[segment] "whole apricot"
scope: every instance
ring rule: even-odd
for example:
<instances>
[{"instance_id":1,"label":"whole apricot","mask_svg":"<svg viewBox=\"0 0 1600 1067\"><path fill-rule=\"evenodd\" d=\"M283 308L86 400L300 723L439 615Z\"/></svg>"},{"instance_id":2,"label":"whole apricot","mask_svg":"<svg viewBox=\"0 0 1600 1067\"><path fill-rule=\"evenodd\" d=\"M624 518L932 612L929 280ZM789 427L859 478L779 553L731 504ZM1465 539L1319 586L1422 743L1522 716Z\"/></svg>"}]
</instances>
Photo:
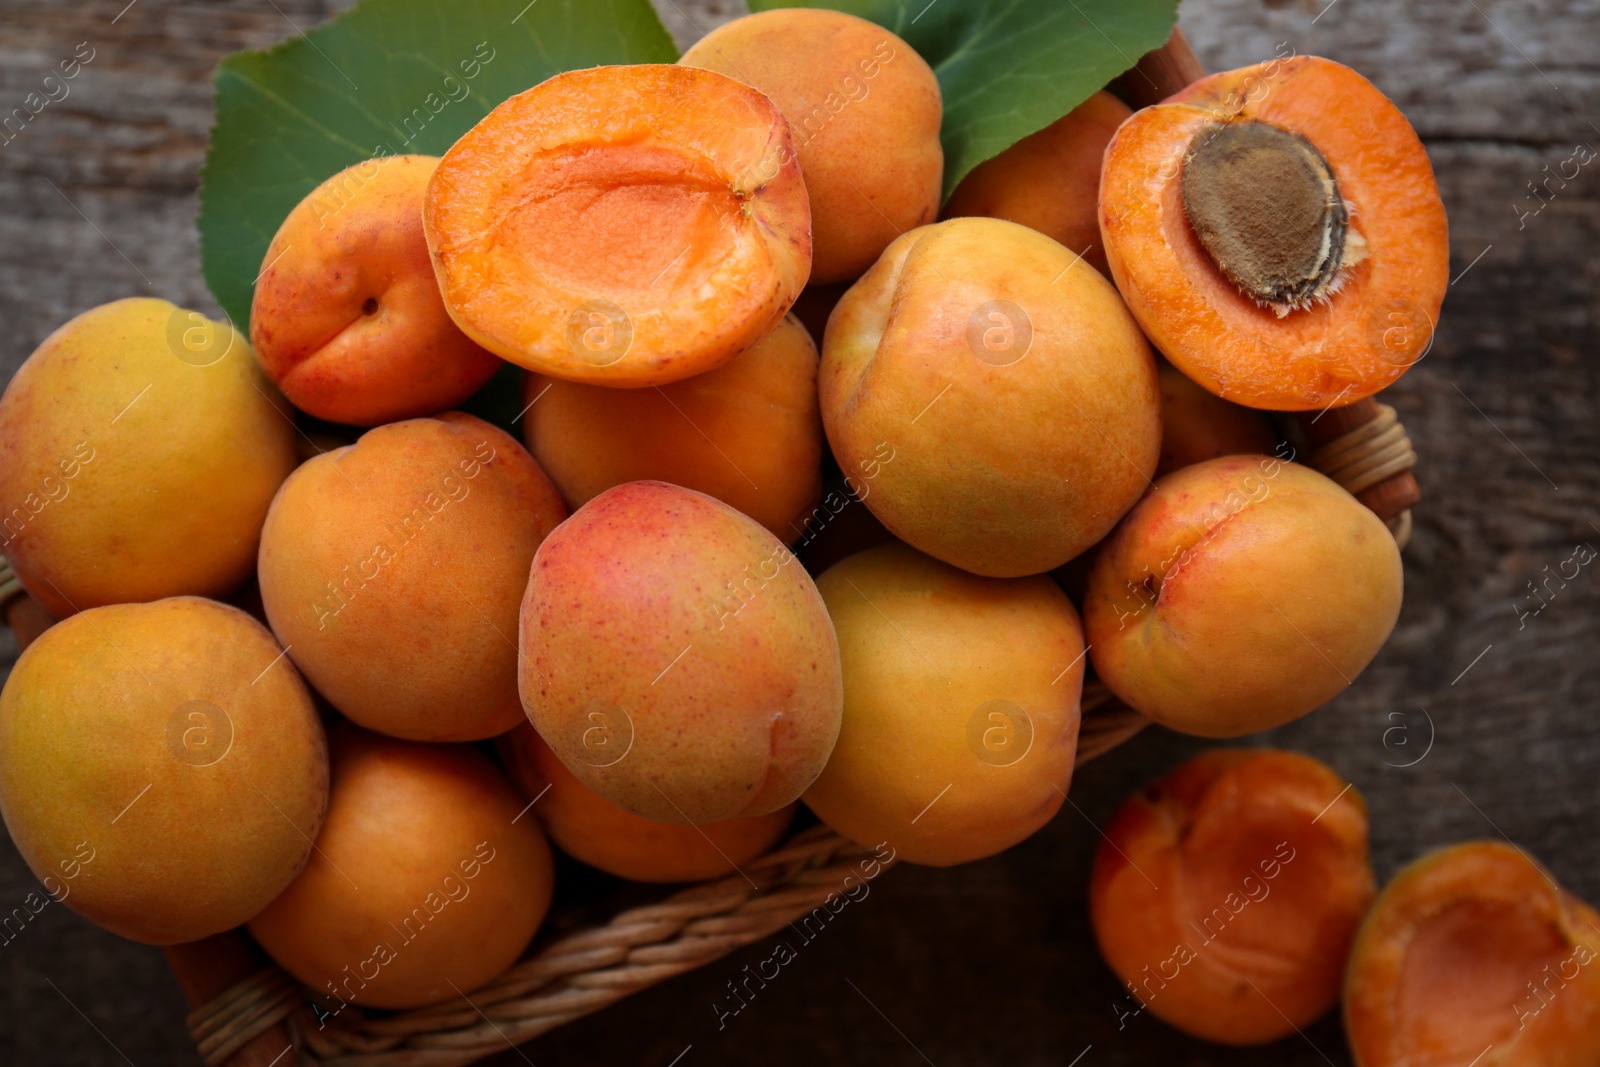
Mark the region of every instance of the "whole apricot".
<instances>
[{"instance_id":1,"label":"whole apricot","mask_svg":"<svg viewBox=\"0 0 1600 1067\"><path fill-rule=\"evenodd\" d=\"M622 390L529 375L526 382L524 437L530 451L555 483L569 507L577 508L608 488L631 481L661 480L707 493L747 514L788 543L800 535L796 521L817 502L821 490L823 437L816 396L817 350L803 326L789 315L769 334L726 366L669 385L646 389Z\"/></svg>"},{"instance_id":2,"label":"whole apricot","mask_svg":"<svg viewBox=\"0 0 1600 1067\"><path fill-rule=\"evenodd\" d=\"M332 787L326 822L317 836L315 854L299 877L248 925L251 935L280 966L322 997L376 1008L401 1009L457 1000L495 978L522 954L545 916L553 893L553 858L536 820L525 815L525 802L488 758L468 746L422 744L382 737L342 724L331 735Z\"/></svg>"},{"instance_id":3,"label":"whole apricot","mask_svg":"<svg viewBox=\"0 0 1600 1067\"><path fill-rule=\"evenodd\" d=\"M518 442L490 424L460 412L370 429L354 445L317 456L293 472L274 502L262 534L259 573L262 600L274 631L315 688L350 719L372 730L415 740L471 741L504 732L522 720L516 680L518 606L535 549L566 514L555 488Z\"/></svg>"},{"instance_id":4,"label":"whole apricot","mask_svg":"<svg viewBox=\"0 0 1600 1067\"><path fill-rule=\"evenodd\" d=\"M1266 729L1302 716L1342 691L1371 661L1392 631L1402 602L1402 571L1398 548L1384 523L1335 483L1310 468L1262 456L1230 456L1185 467L1159 480L1099 549L1089 577L1083 613L1096 673L1112 692L1135 709L1174 730L1211 737L1231 737Z\"/></svg>"},{"instance_id":5,"label":"whole apricot","mask_svg":"<svg viewBox=\"0 0 1600 1067\"><path fill-rule=\"evenodd\" d=\"M956 188L944 206L943 217L982 216L1005 219L1042 232L1078 254L1103 275L1109 271L1099 229L1098 200L1102 161L1107 144L1120 124L1132 114L1128 106L1108 92L1100 91L1047 127L1028 136L971 170Z\"/></svg>"},{"instance_id":6,"label":"whole apricot","mask_svg":"<svg viewBox=\"0 0 1600 1067\"><path fill-rule=\"evenodd\" d=\"M592 67L561 73L499 105L447 151L429 184L422 216L438 282L448 311L466 335L509 362L552 377L617 386L661 385L707 371L729 362L776 326L806 282L811 266L811 214L788 123L770 99L722 74L679 65Z\"/></svg>"},{"instance_id":7,"label":"whole apricot","mask_svg":"<svg viewBox=\"0 0 1600 1067\"><path fill-rule=\"evenodd\" d=\"M866 504L893 534L922 551L974 573L1008 578L1051 570L1098 542L1139 497L1155 472L1160 440L1160 412L1153 356L1113 286L1056 241L1014 223L989 218L960 218L911 231L898 239L835 308L825 336L819 393L827 436L844 473L873 478Z\"/></svg>"},{"instance_id":8,"label":"whole apricot","mask_svg":"<svg viewBox=\"0 0 1600 1067\"><path fill-rule=\"evenodd\" d=\"M1600 1061L1600 913L1561 888L1546 870L1519 848L1496 841L1460 844L1428 854L1408 865L1386 886L1361 927L1350 958L1344 997L1346 1031L1356 1067L1452 1067L1477 1061L1481 1067L1587 1067Z\"/></svg>"},{"instance_id":9,"label":"whole apricot","mask_svg":"<svg viewBox=\"0 0 1600 1067\"><path fill-rule=\"evenodd\" d=\"M1203 753L1126 801L1107 826L1093 865L1090 892L1091 922L1103 956L1131 994L1127 1006L1117 1009L1120 1022L1145 1010L1193 1036L1231 1045L1261 1044L1295 1033L1333 1008L1339 998L1344 965L1359 924L1376 891L1368 854L1368 816L1362 797L1326 765L1297 753L1271 750L1214 750Z\"/></svg>"},{"instance_id":10,"label":"whole apricot","mask_svg":"<svg viewBox=\"0 0 1600 1067\"><path fill-rule=\"evenodd\" d=\"M714 822L769 813L792 803L820 772L838 734L842 700L837 640L817 588L781 541L753 520L707 495L659 482L633 482L608 490L591 500L547 538L535 557L521 613L520 693L529 719L555 754L582 783L634 815L676 824Z\"/></svg>"},{"instance_id":11,"label":"whole apricot","mask_svg":"<svg viewBox=\"0 0 1600 1067\"><path fill-rule=\"evenodd\" d=\"M26 591L56 618L95 606L191 594L224 597L246 580L254 565L260 530L273 495L295 465L293 424L279 395L258 366L246 340L230 326L156 299L134 298L112 302L77 316L48 337L13 376L0 403L0 544Z\"/></svg>"},{"instance_id":12,"label":"whole apricot","mask_svg":"<svg viewBox=\"0 0 1600 1067\"><path fill-rule=\"evenodd\" d=\"M1158 368L1163 428L1160 458L1156 474L1158 478L1177 469L1226 455L1274 453L1279 441L1270 421L1263 412L1226 401L1200 386L1165 361L1161 361Z\"/></svg>"},{"instance_id":13,"label":"whole apricot","mask_svg":"<svg viewBox=\"0 0 1600 1067\"><path fill-rule=\"evenodd\" d=\"M809 197L814 239L812 277L819 282L843 281L861 275L899 233L933 221L938 210L943 172L941 91L933 70L904 40L875 23L830 9L790 8L751 14L713 29L683 55L682 64L716 71L752 86L772 99L794 130L794 146Z\"/></svg>"},{"instance_id":14,"label":"whole apricot","mask_svg":"<svg viewBox=\"0 0 1600 1067\"><path fill-rule=\"evenodd\" d=\"M846 704L839 739L820 777L804 794L805 803L833 829L862 844L890 843L901 859L942 867L992 855L1030 836L1057 813L1070 783L1076 752L1084 662L1083 638L1077 611L1048 576L996 580L966 573L898 543L865 550L830 568L817 582L839 635Z\"/></svg>"},{"instance_id":15,"label":"whole apricot","mask_svg":"<svg viewBox=\"0 0 1600 1067\"><path fill-rule=\"evenodd\" d=\"M430 260L422 224L423 194L439 160L433 156L403 155L370 159L339 172L307 195L286 218L268 248L254 292L250 324L251 340L264 368L293 404L312 415L333 422L367 426L430 414L455 406L479 390L503 362L465 336L446 313Z\"/></svg>"},{"instance_id":16,"label":"whole apricot","mask_svg":"<svg viewBox=\"0 0 1600 1067\"><path fill-rule=\"evenodd\" d=\"M120 936L156 945L196 940L240 925L266 906L294 879L305 863L328 800L328 763L324 733L305 685L266 628L238 609L199 597L90 608L50 628L21 654L0 695L0 812L19 852L53 898Z\"/></svg>"},{"instance_id":17,"label":"whole apricot","mask_svg":"<svg viewBox=\"0 0 1600 1067\"><path fill-rule=\"evenodd\" d=\"M1219 396L1253 407L1287 411L1314 410L1353 403L1390 385L1428 351L1449 278L1449 242L1445 213L1426 150L1399 109L1367 80L1346 66L1320 57L1295 56L1205 77L1161 104L1141 110L1120 127L1105 151L1100 195L1100 225L1112 276L1151 342L1183 372Z\"/></svg>"},{"instance_id":18,"label":"whole apricot","mask_svg":"<svg viewBox=\"0 0 1600 1067\"><path fill-rule=\"evenodd\" d=\"M572 857L606 872L637 882L699 882L734 874L743 865L766 853L782 836L795 815L792 804L763 815L696 825L671 825L643 818L615 805L581 783L551 751L528 722L502 737L499 747L513 781L533 803L533 810L553 842Z\"/></svg>"}]
</instances>

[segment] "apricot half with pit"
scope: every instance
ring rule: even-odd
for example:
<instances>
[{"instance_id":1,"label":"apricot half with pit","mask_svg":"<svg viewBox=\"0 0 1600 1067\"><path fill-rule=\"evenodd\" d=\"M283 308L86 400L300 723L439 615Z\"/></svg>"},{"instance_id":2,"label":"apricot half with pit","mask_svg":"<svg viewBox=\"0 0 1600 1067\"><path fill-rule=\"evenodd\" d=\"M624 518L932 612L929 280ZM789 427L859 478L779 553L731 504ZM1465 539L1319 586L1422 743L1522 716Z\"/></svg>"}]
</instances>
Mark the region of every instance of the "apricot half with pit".
<instances>
[{"instance_id":1,"label":"apricot half with pit","mask_svg":"<svg viewBox=\"0 0 1600 1067\"><path fill-rule=\"evenodd\" d=\"M327 179L293 209L269 245L254 293L250 326L252 344L264 368L295 406L323 420L365 426L427 415L455 406L479 390L503 363L459 331L444 309L422 228L422 197L439 160L429 156L405 155L366 160Z\"/></svg>"},{"instance_id":2,"label":"apricot half with pit","mask_svg":"<svg viewBox=\"0 0 1600 1067\"><path fill-rule=\"evenodd\" d=\"M1107 147L1100 187L1100 223L1112 276L1152 343L1183 372L1220 396L1256 408L1299 411L1352 403L1387 387L1427 351L1448 282L1449 249L1445 214L1425 148L1399 109L1368 81L1342 64L1315 57L1295 57L1210 76L1124 122Z\"/></svg>"},{"instance_id":3,"label":"apricot half with pit","mask_svg":"<svg viewBox=\"0 0 1600 1067\"><path fill-rule=\"evenodd\" d=\"M1102 953L1131 996L1117 1014L1124 1020L1145 1010L1188 1033L1215 1042L1247 1046L1284 1038L1328 1012L1338 1000L1349 947L1376 889L1368 855L1368 816L1363 798L1330 768L1304 755L1274 750L1212 750L1195 758L1128 800L1107 825L1093 865L1090 893L1091 921Z\"/></svg>"},{"instance_id":4,"label":"apricot half with pit","mask_svg":"<svg viewBox=\"0 0 1600 1067\"><path fill-rule=\"evenodd\" d=\"M725 364L776 326L805 284L811 265L810 209L788 122L768 97L726 76L682 65L604 66L562 73L500 104L446 152L429 184L422 218L445 306L465 334L511 363L554 377L619 386L666 384Z\"/></svg>"},{"instance_id":5,"label":"apricot half with pit","mask_svg":"<svg viewBox=\"0 0 1600 1067\"><path fill-rule=\"evenodd\" d=\"M1561 888L1546 870L1519 849L1495 840L1461 844L1426 855L1406 867L1385 887L1360 930L1350 960L1345 989L1345 1028L1357 1067L1443 1067L1474 1063L1484 1067L1585 1067L1600 1062L1600 913Z\"/></svg>"},{"instance_id":6,"label":"apricot half with pit","mask_svg":"<svg viewBox=\"0 0 1600 1067\"><path fill-rule=\"evenodd\" d=\"M1347 687L1381 649L1398 617L1403 591L1402 566L1394 538L1381 520L1338 485L1310 468L1264 456L1228 456L1185 467L1159 480L1098 550L1088 581L1083 613L1096 673L1112 692L1140 712L1180 732L1229 738L1281 725L1314 709Z\"/></svg>"}]
</instances>

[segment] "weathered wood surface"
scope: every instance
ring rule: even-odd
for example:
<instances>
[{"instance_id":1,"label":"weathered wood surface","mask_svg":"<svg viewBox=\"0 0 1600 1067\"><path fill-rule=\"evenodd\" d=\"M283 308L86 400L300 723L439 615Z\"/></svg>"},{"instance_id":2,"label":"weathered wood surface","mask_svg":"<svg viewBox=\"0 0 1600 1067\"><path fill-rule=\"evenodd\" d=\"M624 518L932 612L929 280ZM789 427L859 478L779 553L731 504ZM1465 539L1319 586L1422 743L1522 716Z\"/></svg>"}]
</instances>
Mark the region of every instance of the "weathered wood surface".
<instances>
[{"instance_id":1,"label":"weathered wood surface","mask_svg":"<svg viewBox=\"0 0 1600 1067\"><path fill-rule=\"evenodd\" d=\"M1356 65L1402 106L1428 144L1451 215L1454 283L1432 353L1390 393L1424 457L1418 473L1427 495L1407 557L1407 603L1393 642L1353 689L1312 717L1259 740L1305 750L1330 762L1363 790L1374 814L1374 855L1381 876L1435 844L1504 834L1543 859L1570 888L1600 901L1600 855L1592 845L1600 794L1600 578L1587 567L1533 616L1528 592L1585 540L1600 547L1600 255L1600 164L1548 185L1544 205L1523 195L1586 144L1600 147L1600 0L1413 0L1187 0L1182 25L1210 70L1271 58L1282 44ZM1069 1064L1263 1064L1348 1064L1334 1018L1269 1049L1235 1053L1189 1041L1147 1016L1117 1026L1118 987L1093 950L1085 914L1085 872L1102 824L1123 795L1201 746L1154 729L1086 770L1054 824L1004 856L949 871L899 868L844 911L773 980L719 1030L715 1005L731 1006L725 984L772 952L760 946L560 1030L521 1051L538 1064ZM14 107L85 40L95 51L69 90L0 150L0 363L8 375L50 329L77 311L119 296L149 293L211 308L197 269L194 187L210 118L209 69L227 51L275 42L342 6L305 0L54 4L0 0L0 107ZM127 944L50 905L1 951L0 1063L190 1063L180 992L157 951ZM680 43L738 12L734 0L658 0ZM0 847L0 911L21 903L36 885L8 843Z\"/></svg>"}]
</instances>

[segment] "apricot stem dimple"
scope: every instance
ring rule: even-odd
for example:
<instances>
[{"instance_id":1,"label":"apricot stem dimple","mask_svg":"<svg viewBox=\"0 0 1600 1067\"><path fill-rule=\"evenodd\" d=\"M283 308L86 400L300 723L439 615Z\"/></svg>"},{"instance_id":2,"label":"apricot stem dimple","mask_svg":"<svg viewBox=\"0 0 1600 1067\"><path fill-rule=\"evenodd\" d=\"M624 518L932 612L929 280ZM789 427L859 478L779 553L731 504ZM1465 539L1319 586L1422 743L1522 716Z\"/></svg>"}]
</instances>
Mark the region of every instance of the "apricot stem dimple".
<instances>
[{"instance_id":1,"label":"apricot stem dimple","mask_svg":"<svg viewBox=\"0 0 1600 1067\"><path fill-rule=\"evenodd\" d=\"M1306 138L1264 122L1249 120L1210 124L1194 137L1184 161L1181 188L1185 211L1196 236L1220 271L1245 295L1283 315L1327 298L1340 287L1340 272L1360 238L1350 232L1348 213L1336 179L1322 154Z\"/></svg>"},{"instance_id":2,"label":"apricot stem dimple","mask_svg":"<svg viewBox=\"0 0 1600 1067\"><path fill-rule=\"evenodd\" d=\"M379 305L378 300L374 297L369 297L363 303L361 309L363 315L370 316L377 312Z\"/></svg>"}]
</instances>

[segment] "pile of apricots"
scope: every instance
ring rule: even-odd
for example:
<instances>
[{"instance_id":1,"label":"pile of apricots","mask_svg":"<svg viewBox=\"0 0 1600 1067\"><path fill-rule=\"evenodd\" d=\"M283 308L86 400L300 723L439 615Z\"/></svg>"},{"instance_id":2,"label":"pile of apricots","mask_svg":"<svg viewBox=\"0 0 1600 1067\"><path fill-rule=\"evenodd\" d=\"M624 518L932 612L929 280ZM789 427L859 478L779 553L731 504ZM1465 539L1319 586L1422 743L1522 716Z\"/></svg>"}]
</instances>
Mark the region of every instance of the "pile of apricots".
<instances>
[{"instance_id":1,"label":"pile of apricots","mask_svg":"<svg viewBox=\"0 0 1600 1067\"><path fill-rule=\"evenodd\" d=\"M501 103L442 155L371 158L327 179L284 219L262 262L247 333L156 299L124 299L80 314L41 343L0 399L0 539L19 584L57 622L24 651L0 697L0 807L13 841L52 896L112 931L150 944L189 941L241 925L330 1011L421 1007L479 989L524 954L545 920L560 852L623 879L677 884L729 876L785 838L797 813L915 864L950 865L985 858L1027 838L1057 814L1073 776L1086 675L1157 724L1207 738L1240 738L1306 715L1352 683L1385 644L1402 605L1401 555L1385 522L1297 455L1288 413L1347 405L1390 385L1425 349L1427 329L1391 337L1391 319L1434 323L1447 282L1446 221L1425 151L1397 108L1350 68L1305 56L1215 75L1136 114L1106 91L972 171L942 203L941 88L928 64L892 32L836 11L791 9L744 17L715 30L676 63L564 72ZM1600 925L1517 849L1470 843L1419 860L1376 893L1364 801L1336 772L1304 756L1257 748L1210 750L1128 801L1108 827L1091 875L1092 927L1126 1003L1208 1040L1248 1045L1287 1036L1342 1002L1361 1067L1466 1066L1600 1063ZM523 370L522 410L506 429L459 410L508 364ZM818 106L845 77L871 87L845 107Z\"/></svg>"}]
</instances>

